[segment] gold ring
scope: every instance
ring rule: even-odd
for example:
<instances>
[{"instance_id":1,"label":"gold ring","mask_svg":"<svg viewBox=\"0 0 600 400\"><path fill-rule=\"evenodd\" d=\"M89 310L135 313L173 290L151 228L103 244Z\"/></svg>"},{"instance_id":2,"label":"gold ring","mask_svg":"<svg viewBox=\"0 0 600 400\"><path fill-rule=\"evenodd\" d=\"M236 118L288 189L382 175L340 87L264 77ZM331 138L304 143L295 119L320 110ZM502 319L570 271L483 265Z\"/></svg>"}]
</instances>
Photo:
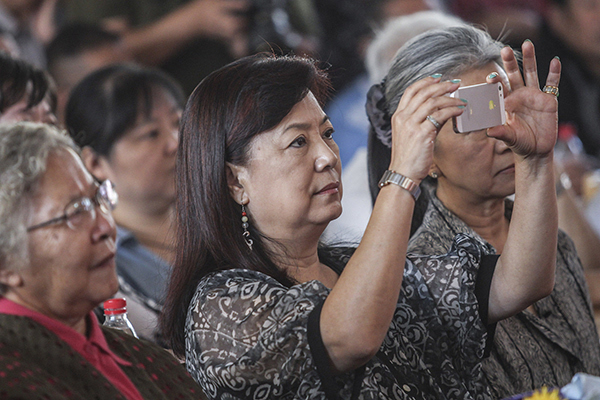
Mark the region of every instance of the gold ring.
<instances>
[{"instance_id":1,"label":"gold ring","mask_svg":"<svg viewBox=\"0 0 600 400\"><path fill-rule=\"evenodd\" d=\"M551 94L557 97L559 96L559 89L557 86L547 85L541 90L545 93Z\"/></svg>"}]
</instances>

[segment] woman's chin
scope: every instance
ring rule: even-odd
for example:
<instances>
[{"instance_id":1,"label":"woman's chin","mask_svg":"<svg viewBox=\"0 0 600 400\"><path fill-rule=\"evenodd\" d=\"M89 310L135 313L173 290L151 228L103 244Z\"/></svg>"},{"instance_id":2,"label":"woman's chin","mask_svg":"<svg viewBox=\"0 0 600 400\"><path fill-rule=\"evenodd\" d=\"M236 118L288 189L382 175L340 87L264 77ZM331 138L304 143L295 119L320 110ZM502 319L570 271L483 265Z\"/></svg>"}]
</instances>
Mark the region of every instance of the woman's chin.
<instances>
[{"instance_id":1,"label":"woman's chin","mask_svg":"<svg viewBox=\"0 0 600 400\"><path fill-rule=\"evenodd\" d=\"M340 217L342 213L343 210L340 202L339 206L334 209L332 209L331 213L328 217L326 221L327 224Z\"/></svg>"}]
</instances>

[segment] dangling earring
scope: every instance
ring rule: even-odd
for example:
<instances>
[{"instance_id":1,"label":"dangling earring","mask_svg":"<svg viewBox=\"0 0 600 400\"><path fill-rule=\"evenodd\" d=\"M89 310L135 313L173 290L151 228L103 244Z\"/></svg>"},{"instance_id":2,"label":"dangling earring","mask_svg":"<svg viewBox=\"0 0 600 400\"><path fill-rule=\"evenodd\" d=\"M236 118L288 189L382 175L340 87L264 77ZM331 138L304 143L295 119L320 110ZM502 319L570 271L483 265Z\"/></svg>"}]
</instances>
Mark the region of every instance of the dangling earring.
<instances>
[{"instance_id":1,"label":"dangling earring","mask_svg":"<svg viewBox=\"0 0 600 400\"><path fill-rule=\"evenodd\" d=\"M438 173L434 171L431 171L433 172L429 172L431 173L429 174L431 178L436 179L438 178Z\"/></svg>"},{"instance_id":2,"label":"dangling earring","mask_svg":"<svg viewBox=\"0 0 600 400\"><path fill-rule=\"evenodd\" d=\"M250 237L250 233L248 230L249 225L248 220L249 220L246 212L244 204L241 205L242 210L242 214L241 221L242 219L243 236L244 240L251 251L252 251L253 241Z\"/></svg>"}]
</instances>

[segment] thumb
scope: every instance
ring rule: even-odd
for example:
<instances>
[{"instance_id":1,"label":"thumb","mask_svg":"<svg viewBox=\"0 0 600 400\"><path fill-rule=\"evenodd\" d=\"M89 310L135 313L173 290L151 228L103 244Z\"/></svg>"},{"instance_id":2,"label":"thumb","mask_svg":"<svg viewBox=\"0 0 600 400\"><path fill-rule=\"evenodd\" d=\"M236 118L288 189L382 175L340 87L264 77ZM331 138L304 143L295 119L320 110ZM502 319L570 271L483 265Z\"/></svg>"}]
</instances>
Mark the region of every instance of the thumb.
<instances>
[{"instance_id":1,"label":"thumb","mask_svg":"<svg viewBox=\"0 0 600 400\"><path fill-rule=\"evenodd\" d=\"M496 126L488 129L486 133L487 136L493 138L500 140L506 143L507 146L512 147L516 144L516 137L515 132L506 125L499 125L501 126Z\"/></svg>"}]
</instances>

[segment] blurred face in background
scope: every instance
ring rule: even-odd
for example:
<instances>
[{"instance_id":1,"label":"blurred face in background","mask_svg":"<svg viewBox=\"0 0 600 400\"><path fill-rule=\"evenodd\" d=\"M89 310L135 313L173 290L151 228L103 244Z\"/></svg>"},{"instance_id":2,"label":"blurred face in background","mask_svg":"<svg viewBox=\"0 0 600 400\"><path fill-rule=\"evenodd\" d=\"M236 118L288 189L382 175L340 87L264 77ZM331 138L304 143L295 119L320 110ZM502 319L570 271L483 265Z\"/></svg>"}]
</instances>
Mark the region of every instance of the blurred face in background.
<instances>
[{"instance_id":1,"label":"blurred face in background","mask_svg":"<svg viewBox=\"0 0 600 400\"><path fill-rule=\"evenodd\" d=\"M28 102L32 88L30 83L28 83L27 91L23 97L19 101L5 109L0 115L0 123L11 123L23 121L46 123L53 125L57 125L57 119L52 109L51 103L48 95L46 95L42 101L28 108Z\"/></svg>"},{"instance_id":2,"label":"blurred face in background","mask_svg":"<svg viewBox=\"0 0 600 400\"><path fill-rule=\"evenodd\" d=\"M114 184L119 193L120 204L130 204L151 209L159 209L172 206L175 198L175 171L179 126L182 109L175 99L167 90L155 87L152 91L152 108L149 115L140 109L135 125L126 132L113 146L108 157L102 157L103 178L110 179ZM114 211L118 216L119 207Z\"/></svg>"},{"instance_id":3,"label":"blurred face in background","mask_svg":"<svg viewBox=\"0 0 600 400\"><path fill-rule=\"evenodd\" d=\"M571 49L581 57L585 59L592 60L597 63L600 62L600 0L567 0L565 6L559 6L550 2L548 13L548 21L553 30L562 38Z\"/></svg>"}]
</instances>

